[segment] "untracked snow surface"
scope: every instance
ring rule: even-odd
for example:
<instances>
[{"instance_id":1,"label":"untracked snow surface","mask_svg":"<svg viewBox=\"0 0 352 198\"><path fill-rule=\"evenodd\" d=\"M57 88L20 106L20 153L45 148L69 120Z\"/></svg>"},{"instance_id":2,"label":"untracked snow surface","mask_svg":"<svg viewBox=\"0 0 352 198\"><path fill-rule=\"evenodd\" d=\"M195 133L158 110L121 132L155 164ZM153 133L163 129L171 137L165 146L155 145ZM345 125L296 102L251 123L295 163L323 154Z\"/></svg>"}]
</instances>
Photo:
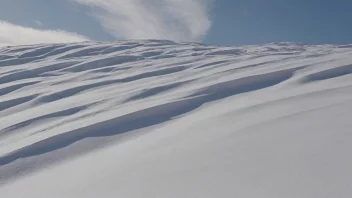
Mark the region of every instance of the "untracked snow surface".
<instances>
[{"instance_id":1,"label":"untracked snow surface","mask_svg":"<svg viewBox=\"0 0 352 198\"><path fill-rule=\"evenodd\" d=\"M152 40L142 41L137 40L112 43L85 43L10 47L0 48L0 198L93 198L97 197L146 198L208 198L225 197L248 198L351 198L352 192L352 45L337 46L329 45L312 46L292 43L275 43L258 46L230 47L209 46L200 44Z\"/></svg>"}]
</instances>

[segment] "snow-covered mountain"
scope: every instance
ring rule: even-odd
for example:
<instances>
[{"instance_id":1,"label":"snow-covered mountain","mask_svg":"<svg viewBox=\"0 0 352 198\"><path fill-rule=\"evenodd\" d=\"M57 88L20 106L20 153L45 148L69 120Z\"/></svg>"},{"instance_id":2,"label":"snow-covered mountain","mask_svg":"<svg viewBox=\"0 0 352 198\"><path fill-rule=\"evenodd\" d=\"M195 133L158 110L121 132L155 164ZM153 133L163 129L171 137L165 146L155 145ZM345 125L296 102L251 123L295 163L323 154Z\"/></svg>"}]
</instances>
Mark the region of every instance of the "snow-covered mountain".
<instances>
[{"instance_id":1,"label":"snow-covered mountain","mask_svg":"<svg viewBox=\"0 0 352 198\"><path fill-rule=\"evenodd\" d=\"M352 196L352 78L352 45L337 46L331 45L314 46L291 43L275 43L259 46L227 47L211 46L194 43L175 43L170 41L142 40L111 43L84 43L7 47L0 49L0 197L40 197L75 198L79 197L164 198L202 198L227 197L250 198L346 198Z\"/></svg>"}]
</instances>

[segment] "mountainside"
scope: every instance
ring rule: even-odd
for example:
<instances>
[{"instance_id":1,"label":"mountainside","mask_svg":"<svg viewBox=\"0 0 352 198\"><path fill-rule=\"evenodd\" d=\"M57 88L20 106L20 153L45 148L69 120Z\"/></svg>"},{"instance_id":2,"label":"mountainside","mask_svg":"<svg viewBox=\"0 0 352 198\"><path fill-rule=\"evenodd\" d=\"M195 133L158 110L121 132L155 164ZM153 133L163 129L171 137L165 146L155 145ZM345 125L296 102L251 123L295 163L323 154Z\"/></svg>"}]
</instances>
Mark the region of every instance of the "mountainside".
<instances>
[{"instance_id":1,"label":"mountainside","mask_svg":"<svg viewBox=\"0 0 352 198\"><path fill-rule=\"evenodd\" d=\"M83 43L9 47L0 48L0 197L85 197L117 197L126 198L185 197L292 198L313 198L352 197L352 159L349 154L352 149L352 46L323 45L315 46L291 43L275 43L258 46L228 47L212 46L193 43L178 43L160 40L137 40L112 43L87 42Z\"/></svg>"}]
</instances>

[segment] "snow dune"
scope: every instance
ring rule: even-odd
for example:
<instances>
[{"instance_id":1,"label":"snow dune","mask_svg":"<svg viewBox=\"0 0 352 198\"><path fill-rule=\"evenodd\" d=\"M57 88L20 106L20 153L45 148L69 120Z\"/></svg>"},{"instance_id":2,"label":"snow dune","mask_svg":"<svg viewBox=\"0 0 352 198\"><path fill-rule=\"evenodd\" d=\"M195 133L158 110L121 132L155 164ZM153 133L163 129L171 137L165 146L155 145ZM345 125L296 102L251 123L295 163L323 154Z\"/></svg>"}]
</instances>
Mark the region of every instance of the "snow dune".
<instances>
[{"instance_id":1,"label":"snow dune","mask_svg":"<svg viewBox=\"0 0 352 198\"><path fill-rule=\"evenodd\" d=\"M311 198L352 197L352 159L349 154L352 149L352 45L321 45L315 46L291 43L274 43L258 46L229 47L213 46L194 43L177 43L161 40L134 40L112 43L87 42L83 43L8 47L0 48L0 197L121 197L125 198L150 197L230 197Z\"/></svg>"}]
</instances>

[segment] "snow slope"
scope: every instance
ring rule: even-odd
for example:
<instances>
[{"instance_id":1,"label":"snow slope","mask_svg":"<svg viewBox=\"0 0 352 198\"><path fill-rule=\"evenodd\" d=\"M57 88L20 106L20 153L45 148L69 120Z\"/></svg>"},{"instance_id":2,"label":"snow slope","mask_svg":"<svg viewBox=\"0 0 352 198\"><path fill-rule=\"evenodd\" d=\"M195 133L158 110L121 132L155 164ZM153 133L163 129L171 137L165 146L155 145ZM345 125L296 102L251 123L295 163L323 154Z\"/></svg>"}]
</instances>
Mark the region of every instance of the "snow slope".
<instances>
[{"instance_id":1,"label":"snow slope","mask_svg":"<svg viewBox=\"0 0 352 198\"><path fill-rule=\"evenodd\" d=\"M218 197L259 198L346 198L352 196L352 130L352 45L337 46L329 45L312 46L292 43L275 43L258 46L228 47L212 46L193 43L174 43L170 41L142 40L111 43L85 43L25 46L0 48L0 197L70 197L172 198Z\"/></svg>"}]
</instances>

